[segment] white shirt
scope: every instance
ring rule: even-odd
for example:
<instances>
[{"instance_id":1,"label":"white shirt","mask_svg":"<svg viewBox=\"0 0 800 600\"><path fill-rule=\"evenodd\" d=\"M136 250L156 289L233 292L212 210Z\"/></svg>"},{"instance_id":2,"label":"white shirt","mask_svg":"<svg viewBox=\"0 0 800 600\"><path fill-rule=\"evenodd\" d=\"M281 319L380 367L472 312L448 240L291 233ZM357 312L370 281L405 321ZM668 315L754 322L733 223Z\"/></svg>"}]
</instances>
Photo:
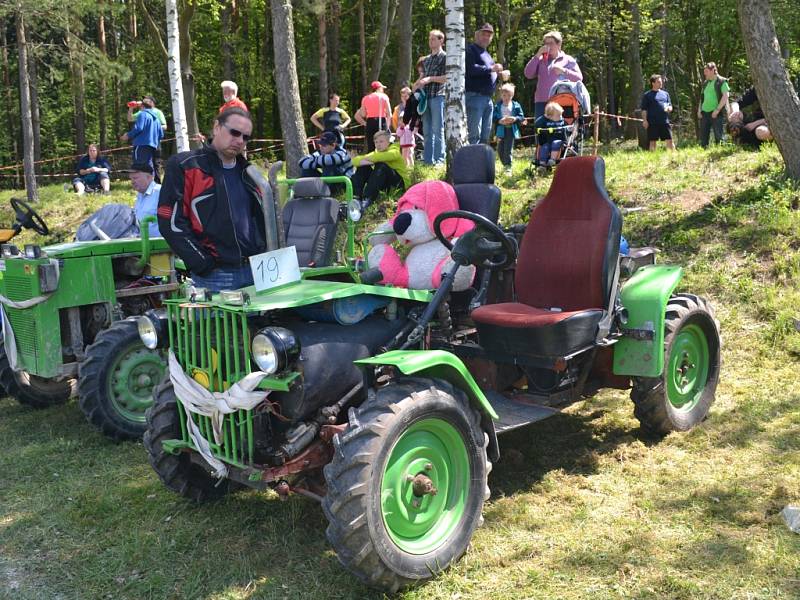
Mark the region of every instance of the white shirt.
<instances>
[{"instance_id":1,"label":"white shirt","mask_svg":"<svg viewBox=\"0 0 800 600\"><path fill-rule=\"evenodd\" d=\"M134 209L138 225L146 216L156 216L157 212L161 186L153 180L144 192L137 192ZM161 237L157 222L149 223L149 237Z\"/></svg>"}]
</instances>

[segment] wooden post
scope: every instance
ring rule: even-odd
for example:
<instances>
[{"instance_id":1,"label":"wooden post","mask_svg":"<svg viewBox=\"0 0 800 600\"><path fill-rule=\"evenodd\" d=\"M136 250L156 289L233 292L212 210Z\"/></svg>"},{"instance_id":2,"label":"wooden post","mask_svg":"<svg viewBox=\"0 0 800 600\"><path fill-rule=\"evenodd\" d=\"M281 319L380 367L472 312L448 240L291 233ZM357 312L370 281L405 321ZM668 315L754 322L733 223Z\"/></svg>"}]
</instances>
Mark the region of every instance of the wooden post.
<instances>
[{"instance_id":1,"label":"wooden post","mask_svg":"<svg viewBox=\"0 0 800 600\"><path fill-rule=\"evenodd\" d=\"M598 151L599 135L600 117L600 113L599 106L596 106L594 116L594 128L593 151L593 155L597 155Z\"/></svg>"}]
</instances>

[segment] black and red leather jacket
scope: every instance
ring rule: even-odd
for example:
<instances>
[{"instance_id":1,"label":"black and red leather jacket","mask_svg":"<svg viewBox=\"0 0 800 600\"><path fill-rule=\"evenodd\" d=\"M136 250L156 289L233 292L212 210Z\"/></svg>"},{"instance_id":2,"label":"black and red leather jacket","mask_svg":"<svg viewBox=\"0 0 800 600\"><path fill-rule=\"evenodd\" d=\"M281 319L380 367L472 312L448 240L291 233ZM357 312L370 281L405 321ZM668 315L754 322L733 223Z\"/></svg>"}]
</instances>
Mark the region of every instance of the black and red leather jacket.
<instances>
[{"instance_id":1,"label":"black and red leather jacket","mask_svg":"<svg viewBox=\"0 0 800 600\"><path fill-rule=\"evenodd\" d=\"M157 210L159 231L173 250L184 262L191 272L202 275L218 267L234 267L246 264L247 260L238 242L229 200L224 183L222 164L215 149L208 144L201 148L172 156L167 162ZM244 170L249 163L240 155L237 160L251 203L251 213L260 233L260 239L265 240L265 229L260 194L256 186ZM267 250L265 245L259 252Z\"/></svg>"}]
</instances>

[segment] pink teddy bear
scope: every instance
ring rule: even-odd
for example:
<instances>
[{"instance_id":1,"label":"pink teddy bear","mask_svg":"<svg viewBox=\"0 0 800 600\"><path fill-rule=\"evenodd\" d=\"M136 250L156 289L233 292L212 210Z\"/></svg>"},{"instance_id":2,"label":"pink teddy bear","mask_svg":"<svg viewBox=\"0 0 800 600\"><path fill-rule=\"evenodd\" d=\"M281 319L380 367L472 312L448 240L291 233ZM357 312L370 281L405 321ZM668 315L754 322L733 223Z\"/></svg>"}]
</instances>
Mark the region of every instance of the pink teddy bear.
<instances>
[{"instance_id":1,"label":"pink teddy bear","mask_svg":"<svg viewBox=\"0 0 800 600\"><path fill-rule=\"evenodd\" d=\"M433 180L417 184L408 189L398 201L397 210L394 217L379 227L378 231L389 232L385 235L373 236L367 261L370 268L378 267L383 275L382 283L412 289L435 289L441 284L442 273L450 270L454 264L450 256L450 251L437 239L433 229L434 220L439 214L459 208L454 188L445 182ZM464 219L447 219L441 223L442 233L452 242L475 226L471 221ZM475 269L472 265L458 269L453 291L467 290L474 277ZM395 241L412 248L404 261L390 244Z\"/></svg>"}]
</instances>

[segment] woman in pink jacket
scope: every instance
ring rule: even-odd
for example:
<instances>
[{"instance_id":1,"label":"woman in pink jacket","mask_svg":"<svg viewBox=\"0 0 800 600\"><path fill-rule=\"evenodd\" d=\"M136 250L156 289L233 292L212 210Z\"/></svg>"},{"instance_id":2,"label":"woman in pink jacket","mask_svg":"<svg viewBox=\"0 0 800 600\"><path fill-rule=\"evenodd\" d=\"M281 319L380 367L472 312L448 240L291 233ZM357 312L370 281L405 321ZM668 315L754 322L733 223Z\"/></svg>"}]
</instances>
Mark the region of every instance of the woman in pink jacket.
<instances>
[{"instance_id":1,"label":"woman in pink jacket","mask_svg":"<svg viewBox=\"0 0 800 600\"><path fill-rule=\"evenodd\" d=\"M525 77L529 79L537 79L534 101L534 119L542 115L549 96L549 92L553 84L558 80L564 78L574 82L583 81L582 73L575 59L571 56L561 51L562 39L561 33L557 31L550 31L543 35L543 45L529 61L524 70Z\"/></svg>"}]
</instances>

